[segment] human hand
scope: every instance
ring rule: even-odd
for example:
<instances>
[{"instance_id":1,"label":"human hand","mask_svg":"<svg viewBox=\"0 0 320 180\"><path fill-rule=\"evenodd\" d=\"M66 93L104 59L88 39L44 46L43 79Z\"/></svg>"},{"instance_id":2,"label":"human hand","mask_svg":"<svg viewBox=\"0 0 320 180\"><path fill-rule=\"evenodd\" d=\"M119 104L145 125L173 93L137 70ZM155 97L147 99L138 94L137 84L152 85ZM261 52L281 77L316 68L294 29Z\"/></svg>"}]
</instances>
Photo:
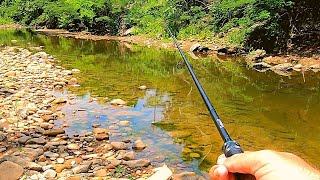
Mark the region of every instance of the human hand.
<instances>
[{"instance_id":1,"label":"human hand","mask_svg":"<svg viewBox=\"0 0 320 180\"><path fill-rule=\"evenodd\" d=\"M235 180L235 177L233 173L241 173L240 179L272 180L314 180L320 180L320 172L315 169L303 160L297 156L291 153L279 152L268 150L264 150L260 151L252 152L247 152L239 154L234 155L231 157L227 158L222 154L218 159L217 164L211 168L210 173L211 180Z\"/></svg>"}]
</instances>

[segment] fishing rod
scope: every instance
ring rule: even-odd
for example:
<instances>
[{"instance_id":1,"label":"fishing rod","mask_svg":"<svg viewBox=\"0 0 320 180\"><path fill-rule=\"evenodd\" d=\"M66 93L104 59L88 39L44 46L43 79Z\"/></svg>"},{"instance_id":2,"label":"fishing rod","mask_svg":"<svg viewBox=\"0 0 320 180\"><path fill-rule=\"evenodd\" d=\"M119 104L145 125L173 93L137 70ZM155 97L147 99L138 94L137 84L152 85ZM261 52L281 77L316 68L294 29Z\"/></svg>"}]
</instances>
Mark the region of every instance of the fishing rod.
<instances>
[{"instance_id":1,"label":"fishing rod","mask_svg":"<svg viewBox=\"0 0 320 180\"><path fill-rule=\"evenodd\" d=\"M183 59L188 69L201 96L206 105L206 106L209 111L213 121L215 125L218 130L220 135L224 142L223 149L222 147L223 152L226 157L231 157L231 156L236 154L243 153L243 151L240 146L236 141L232 140L226 129L223 124L216 111L212 105L208 97L205 92L196 76L196 75L193 70L182 50L177 41L175 37L166 23L165 25L166 27L175 44L179 51L179 52Z\"/></svg>"}]
</instances>

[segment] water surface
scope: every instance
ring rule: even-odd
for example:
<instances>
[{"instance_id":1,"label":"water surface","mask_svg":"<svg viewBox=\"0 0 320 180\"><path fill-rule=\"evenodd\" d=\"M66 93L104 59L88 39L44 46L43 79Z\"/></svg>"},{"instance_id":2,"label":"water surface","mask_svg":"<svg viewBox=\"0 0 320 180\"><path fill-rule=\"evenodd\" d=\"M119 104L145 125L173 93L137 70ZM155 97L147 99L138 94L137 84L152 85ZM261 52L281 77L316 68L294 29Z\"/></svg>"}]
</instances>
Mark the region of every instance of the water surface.
<instances>
[{"instance_id":1,"label":"water surface","mask_svg":"<svg viewBox=\"0 0 320 180\"><path fill-rule=\"evenodd\" d=\"M33 46L44 46L43 50L61 61L56 64L68 69L77 68L82 72L75 75L82 86L75 88L68 88L61 92L54 92L57 97L66 97L75 94L74 105L63 106L61 110L67 115L56 122L56 126L67 125L66 131L69 135L78 134L92 130L91 124L101 123L103 128L109 128L112 135L111 141L127 139L133 140L142 139L148 146L143 152L137 152L137 156L153 159L155 166L165 163L179 171L207 171L210 166L214 164L217 157L221 152L222 141L193 82L186 68L180 65L181 59L178 53L174 51L142 47L114 41L100 41L80 40L39 35L23 30L0 30L0 44L9 45L17 45L29 48ZM319 133L320 127L320 94L319 82L320 74L311 72L305 73L305 81L301 73L296 73L289 77L280 76L272 72L259 73L247 67L239 60L224 61L217 58L190 60L199 79L229 132L231 136L241 144L244 150L250 150L271 149L292 152L304 158L315 165L320 165L319 148L320 137ZM129 103L127 108L115 108L103 99L107 97L111 99L120 98ZM124 127L117 124L121 120L131 121L131 125ZM137 88L142 85L146 85L149 89L143 91ZM88 104L90 98L98 99Z\"/></svg>"}]
</instances>

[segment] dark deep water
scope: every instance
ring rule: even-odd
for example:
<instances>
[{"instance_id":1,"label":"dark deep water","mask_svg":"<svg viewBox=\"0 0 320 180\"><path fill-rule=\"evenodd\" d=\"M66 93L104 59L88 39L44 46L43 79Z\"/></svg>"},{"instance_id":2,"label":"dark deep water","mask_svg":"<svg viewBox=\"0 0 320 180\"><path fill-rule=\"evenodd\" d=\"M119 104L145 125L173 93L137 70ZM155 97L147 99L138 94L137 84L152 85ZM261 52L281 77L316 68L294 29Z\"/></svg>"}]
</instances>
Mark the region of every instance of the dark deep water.
<instances>
[{"instance_id":1,"label":"dark deep water","mask_svg":"<svg viewBox=\"0 0 320 180\"><path fill-rule=\"evenodd\" d=\"M100 123L101 127L110 129L112 135L110 141L128 139L135 140L141 138L148 146L144 151L136 153L138 157L144 157L152 159L154 165L160 165L164 162L178 171L207 171L221 152L222 141L212 122L205 106L185 67L177 68L177 63L182 61L179 55L176 51L142 47L114 41L93 41L44 36L23 30L0 30L0 44L12 46L16 45L28 48L35 46L44 46L43 50L61 61L56 64L68 69L76 68L82 71L74 76L79 80L81 86L67 89L62 92L55 92L55 96L66 97L71 94L76 94L75 104L61 107L66 116L56 122L56 126L69 125L66 130L69 135L77 134L92 130L91 124ZM320 165L319 147L320 137L320 88L319 84L320 74L311 72L305 74L305 83L301 73L297 73L289 77L280 76L272 72L259 73L245 66L240 60L220 61L214 58L193 60L189 59L199 79L229 132L229 134L241 144L244 150L270 149L293 152L317 166ZM128 108L116 108L103 101L106 96L110 99L120 98L128 102ZM118 126L118 122L123 120L130 121L131 126ZM149 89L143 91L137 88L142 85L146 85ZM95 102L88 103L89 98L97 98ZM82 108L86 111L76 111Z\"/></svg>"}]
</instances>

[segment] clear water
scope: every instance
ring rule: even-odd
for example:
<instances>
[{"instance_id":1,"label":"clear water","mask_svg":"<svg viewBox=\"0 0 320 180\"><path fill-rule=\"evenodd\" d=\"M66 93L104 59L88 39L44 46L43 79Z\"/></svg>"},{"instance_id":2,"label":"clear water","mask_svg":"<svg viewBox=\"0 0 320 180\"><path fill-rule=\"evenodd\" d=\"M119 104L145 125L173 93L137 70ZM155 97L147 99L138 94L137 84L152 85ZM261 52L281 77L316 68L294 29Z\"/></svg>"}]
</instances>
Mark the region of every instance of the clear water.
<instances>
[{"instance_id":1,"label":"clear water","mask_svg":"<svg viewBox=\"0 0 320 180\"><path fill-rule=\"evenodd\" d=\"M44 46L43 50L61 61L56 64L68 69L77 68L82 72L75 75L82 86L66 89L62 92L54 92L57 97L66 97L71 94L75 94L74 105L67 105L60 108L67 115L56 122L56 126L67 125L66 131L69 135L78 134L92 130L91 124L100 123L102 128L109 128L112 134L111 141L127 139L135 140L142 139L148 146L143 152L137 152L137 156L150 158L156 166L165 163L179 171L206 171L215 163L216 159L221 152L222 141L193 82L186 68L178 65L181 61L180 55L176 51L142 47L114 41L99 41L81 40L38 35L28 31L0 30L0 44L9 45L17 45L29 48L33 46ZM231 136L241 144L244 150L250 150L271 149L295 153L316 166L320 165L319 148L320 134L320 100L319 73L307 72L304 79L301 73L295 73L290 77L280 76L272 72L260 73L245 66L240 60L234 59L227 61L216 58L194 60L190 58L191 63L199 79L229 132ZM104 101L105 96L111 99L120 98L128 102L129 108L117 108ZM131 125L127 127L121 127L116 124L122 120L130 121ZM142 85L146 85L149 89L143 91L137 88ZM87 103L91 97L99 100ZM82 108L86 111L76 111ZM11 40L17 40L14 44Z\"/></svg>"}]
</instances>

